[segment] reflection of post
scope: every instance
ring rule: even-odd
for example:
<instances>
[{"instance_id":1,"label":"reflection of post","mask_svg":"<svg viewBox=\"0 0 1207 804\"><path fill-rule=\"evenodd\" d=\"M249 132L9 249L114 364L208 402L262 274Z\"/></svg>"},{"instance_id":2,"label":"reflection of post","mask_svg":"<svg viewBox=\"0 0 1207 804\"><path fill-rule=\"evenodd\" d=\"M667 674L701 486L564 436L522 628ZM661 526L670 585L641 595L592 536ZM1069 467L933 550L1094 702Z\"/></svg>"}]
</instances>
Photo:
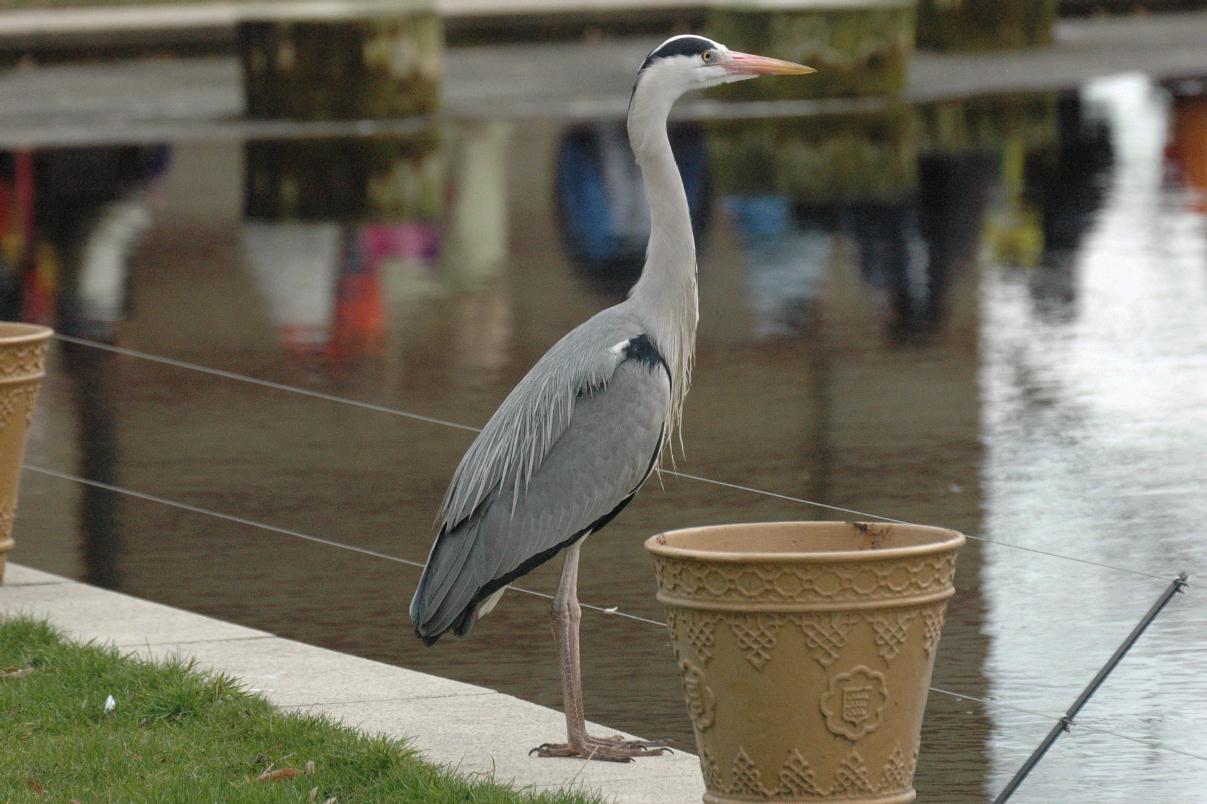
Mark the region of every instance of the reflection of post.
<instances>
[{"instance_id":1,"label":"reflection of post","mask_svg":"<svg viewBox=\"0 0 1207 804\"><path fill-rule=\"evenodd\" d=\"M28 161L24 199L28 215L23 232L24 276L20 286L22 297L13 304L26 316L53 318L62 333L112 343L125 316L131 259L151 221L146 188L168 168L170 152L166 146L60 149L38 152ZM114 400L117 384L113 354L63 342L60 347L66 373L77 396L79 460L78 474L95 482L117 483L118 438ZM79 514L82 561L87 582L113 588L120 584L121 542L115 495L87 485L81 491Z\"/></svg>"},{"instance_id":2,"label":"reflection of post","mask_svg":"<svg viewBox=\"0 0 1207 804\"><path fill-rule=\"evenodd\" d=\"M854 203L898 203L910 194L916 178L916 154L909 110L902 106L879 112L760 120L716 121L709 125L709 146L712 174L720 191L727 193L774 192L785 196L797 207L820 207Z\"/></svg>"},{"instance_id":3,"label":"reflection of post","mask_svg":"<svg viewBox=\"0 0 1207 804\"><path fill-rule=\"evenodd\" d=\"M480 122L466 121L456 126L449 145L449 166L452 194L444 253L441 262L445 276L458 284L473 286L497 275L506 260L508 252L508 156L512 126L505 122Z\"/></svg>"},{"instance_id":4,"label":"reflection of post","mask_svg":"<svg viewBox=\"0 0 1207 804\"><path fill-rule=\"evenodd\" d=\"M1200 94L1182 94L1177 85L1173 89L1173 101L1171 109L1172 123L1170 134L1170 145L1166 152L1169 163L1183 183L1196 191L1192 207L1207 214L1207 99Z\"/></svg>"},{"instance_id":5,"label":"reflection of post","mask_svg":"<svg viewBox=\"0 0 1207 804\"><path fill-rule=\"evenodd\" d=\"M1002 192L991 207L986 238L991 248L1002 260L1019 265L1034 266L1043 252L1043 229L1039 211L1024 192L1025 175L1030 155L1038 149L1050 149L1058 140L1058 104L1056 93L1030 93L930 103L918 107L920 152L929 156L979 155L996 161L1002 178Z\"/></svg>"},{"instance_id":6,"label":"reflection of post","mask_svg":"<svg viewBox=\"0 0 1207 804\"><path fill-rule=\"evenodd\" d=\"M242 63L248 115L255 118L349 119L402 117L433 112L437 108L444 42L441 22L428 3L412 2L408 4L354 3L343 9L317 8L311 13L305 5L285 4L278 8L263 4L237 26Z\"/></svg>"},{"instance_id":7,"label":"reflection of post","mask_svg":"<svg viewBox=\"0 0 1207 804\"><path fill-rule=\"evenodd\" d=\"M986 208L995 168L991 160L979 154L963 154L943 155L935 154L919 158L918 226L928 252L924 308L919 311L921 322L926 329L933 330L945 317L947 310L947 292L953 281L976 270L976 261L979 257Z\"/></svg>"},{"instance_id":8,"label":"reflection of post","mask_svg":"<svg viewBox=\"0 0 1207 804\"><path fill-rule=\"evenodd\" d=\"M914 42L914 0L821 0L817 2L751 2L739 0L726 0L712 7L707 28L711 35L735 50L763 53L812 66L819 71L803 81L747 81L718 88L715 93L724 97L750 99L897 95L903 86Z\"/></svg>"},{"instance_id":9,"label":"reflection of post","mask_svg":"<svg viewBox=\"0 0 1207 804\"><path fill-rule=\"evenodd\" d=\"M443 193L442 169L434 131L424 130L412 135L311 141L251 141L245 145L245 219L241 238L248 264L287 346L301 353L324 353L337 358L374 353L383 347L387 322L386 306L390 299L434 283L441 242L435 225Z\"/></svg>"},{"instance_id":10,"label":"reflection of post","mask_svg":"<svg viewBox=\"0 0 1207 804\"><path fill-rule=\"evenodd\" d=\"M1051 43L1053 25L1057 12L1057 0L920 0L918 7L917 40L920 47L944 50L959 50L968 51L1019 48Z\"/></svg>"},{"instance_id":11,"label":"reflection of post","mask_svg":"<svg viewBox=\"0 0 1207 804\"><path fill-rule=\"evenodd\" d=\"M1026 278L1036 313L1049 322L1071 321L1077 310L1076 252L1094 220L1109 185L1104 179L1104 171L1113 161L1110 133L1104 121L1093 116L1077 94L1061 96L1059 103L1059 140L1028 150L1024 170L1024 196L1036 205L1043 251L1036 266Z\"/></svg>"},{"instance_id":12,"label":"reflection of post","mask_svg":"<svg viewBox=\"0 0 1207 804\"><path fill-rule=\"evenodd\" d=\"M717 188L731 198L730 207L737 211L739 226L746 230L747 274L756 304L772 318L756 323L756 328L770 335L795 318L794 331L805 330L807 308L819 291L832 247L821 227L847 210L857 210L856 221L864 224L896 214L913 194L916 180L916 162L910 117L906 107L895 107L881 112L756 121L719 121L711 124L709 146ZM872 229L856 227L865 260L876 276L892 276L892 268L910 256L897 240L882 242L881 229ZM784 291L799 298L795 313L785 307ZM795 288L784 286L789 277ZM769 187L775 196L764 197ZM905 269L895 272L904 278Z\"/></svg>"},{"instance_id":13,"label":"reflection of post","mask_svg":"<svg viewBox=\"0 0 1207 804\"><path fill-rule=\"evenodd\" d=\"M440 208L442 175L436 154L437 138L435 130L426 128L413 134L359 138L349 137L315 140L276 140L248 141L245 146L245 217L252 220L275 221L289 220L351 222L433 218Z\"/></svg>"},{"instance_id":14,"label":"reflection of post","mask_svg":"<svg viewBox=\"0 0 1207 804\"><path fill-rule=\"evenodd\" d=\"M79 418L80 475L95 481L112 484L117 482L118 448L115 395L118 387L115 355L109 352L63 342L61 348L66 369L74 387ZM81 492L79 514L82 534L81 555L86 582L106 588L120 588L122 579L120 565L122 537L118 522L118 495L92 486L84 486Z\"/></svg>"}]
</instances>

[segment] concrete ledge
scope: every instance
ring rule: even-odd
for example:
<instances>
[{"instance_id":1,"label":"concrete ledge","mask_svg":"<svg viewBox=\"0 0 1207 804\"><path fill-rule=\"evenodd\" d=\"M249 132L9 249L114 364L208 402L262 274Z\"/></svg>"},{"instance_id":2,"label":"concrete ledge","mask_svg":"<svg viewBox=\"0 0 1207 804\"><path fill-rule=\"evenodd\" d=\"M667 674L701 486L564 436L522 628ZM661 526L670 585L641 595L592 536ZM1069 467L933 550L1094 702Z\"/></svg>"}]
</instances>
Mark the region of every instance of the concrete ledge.
<instances>
[{"instance_id":1,"label":"concrete ledge","mask_svg":"<svg viewBox=\"0 0 1207 804\"><path fill-rule=\"evenodd\" d=\"M532 758L527 749L565 734L562 713L488 689L279 638L267 633L109 591L10 563L0 593L0 616L24 614L46 619L76 639L115 645L143 658L162 659L171 656L193 658L203 667L236 677L280 707L325 714L364 731L409 739L428 760L467 773L479 774L520 787L539 789L579 787L618 802L700 802L704 789L697 757L681 753L625 764ZM616 733L596 723L592 730L599 734Z\"/></svg>"},{"instance_id":2,"label":"concrete ledge","mask_svg":"<svg viewBox=\"0 0 1207 804\"><path fill-rule=\"evenodd\" d=\"M23 586L71 583L68 579L23 566L9 563L7 567L3 586Z\"/></svg>"}]
</instances>

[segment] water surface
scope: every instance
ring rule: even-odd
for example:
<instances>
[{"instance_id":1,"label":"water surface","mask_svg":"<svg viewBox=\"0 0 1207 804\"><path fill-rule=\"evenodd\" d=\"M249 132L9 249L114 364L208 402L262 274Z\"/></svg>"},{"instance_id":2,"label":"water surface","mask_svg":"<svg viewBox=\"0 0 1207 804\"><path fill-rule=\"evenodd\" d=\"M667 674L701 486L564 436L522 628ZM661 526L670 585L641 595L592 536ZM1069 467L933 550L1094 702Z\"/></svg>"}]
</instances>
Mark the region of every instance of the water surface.
<instances>
[{"instance_id":1,"label":"water surface","mask_svg":"<svg viewBox=\"0 0 1207 804\"><path fill-rule=\"evenodd\" d=\"M921 801L972 802L996 793L1051 725L1068 705L1178 570L1207 571L1207 551L1198 535L1207 507L1202 465L1207 432L1206 100L1192 84L1161 88L1136 75L1098 82L1072 95L998 99L864 117L679 124L674 133L700 239L701 321L695 383L687 405L679 471L860 511L950 527L1009 546L972 540L964 550L933 683L995 705L931 694L917 783ZM646 214L618 122L450 122L430 133L374 140L211 141L8 153L1 158L6 317L44 321L73 336L464 425L480 427L512 385L560 334L621 296L640 268ZM56 343L26 463L422 563L444 488L473 431L277 390L84 346ZM416 568L29 471L24 474L14 561L323 646L483 685L547 705L560 705L546 599L512 592L469 638L426 649L411 634L405 610L419 573ZM1016 801L1169 801L1207 783L1207 763L1160 747L1207 755L1199 725L1206 716L1207 618L1194 590L1174 601L1083 714L1086 729L1064 736ZM665 529L718 522L851 517L847 513L667 475L585 547L579 598L646 618L661 618L643 538ZM588 612L583 621L585 698L590 719L694 749L665 630L636 620ZM550 594L557 584L556 562L522 579L524 587ZM1114 566L1127 572L1016 549L1021 546Z\"/></svg>"}]
</instances>

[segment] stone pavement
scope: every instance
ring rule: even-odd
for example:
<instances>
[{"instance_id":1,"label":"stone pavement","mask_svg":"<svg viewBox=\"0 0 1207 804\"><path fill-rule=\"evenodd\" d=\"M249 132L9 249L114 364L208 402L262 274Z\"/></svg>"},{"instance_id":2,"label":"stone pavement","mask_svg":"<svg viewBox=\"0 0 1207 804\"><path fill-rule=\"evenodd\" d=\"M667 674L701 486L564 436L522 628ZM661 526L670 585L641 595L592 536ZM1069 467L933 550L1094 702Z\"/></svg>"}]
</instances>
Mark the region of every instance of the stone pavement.
<instances>
[{"instance_id":1,"label":"stone pavement","mask_svg":"<svg viewBox=\"0 0 1207 804\"><path fill-rule=\"evenodd\" d=\"M177 655L195 658L202 666L234 676L281 708L325 713L364 731L408 739L430 761L471 774L493 775L496 780L531 789L578 787L598 793L612 801L669 804L700 801L704 791L697 757L681 752L627 764L532 758L527 749L564 734L564 718L559 712L491 690L295 642L266 633L94 587L10 563L0 593L0 615L26 614L46 619L74 639L110 644L143 657L160 658ZM594 733L609 734L616 732L595 724Z\"/></svg>"}]
</instances>

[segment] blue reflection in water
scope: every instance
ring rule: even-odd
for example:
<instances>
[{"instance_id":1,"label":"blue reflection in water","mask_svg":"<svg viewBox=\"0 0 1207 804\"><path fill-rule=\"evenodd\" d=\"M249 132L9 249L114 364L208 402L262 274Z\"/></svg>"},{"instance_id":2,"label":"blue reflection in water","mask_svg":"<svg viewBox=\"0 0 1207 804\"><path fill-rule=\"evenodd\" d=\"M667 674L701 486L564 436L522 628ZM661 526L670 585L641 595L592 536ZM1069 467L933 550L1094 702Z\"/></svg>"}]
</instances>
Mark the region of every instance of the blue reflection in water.
<instances>
[{"instance_id":1,"label":"blue reflection in water","mask_svg":"<svg viewBox=\"0 0 1207 804\"><path fill-rule=\"evenodd\" d=\"M731 217L741 245L746 265L744 274L753 318L754 336L759 339L793 336L805 331L814 305L820 298L825 269L833 248L832 235L820 226L797 223L789 199L776 196L734 196L723 198L722 207Z\"/></svg>"},{"instance_id":2,"label":"blue reflection in water","mask_svg":"<svg viewBox=\"0 0 1207 804\"><path fill-rule=\"evenodd\" d=\"M555 205L561 237L580 275L597 290L607 295L623 295L639 277L649 234L649 214L641 174L630 148L624 122L611 121L569 128L562 137L557 152L555 184ZM693 226L698 243L708 224L709 196L707 148L703 127L692 122L670 125L669 135L686 191Z\"/></svg>"}]
</instances>

